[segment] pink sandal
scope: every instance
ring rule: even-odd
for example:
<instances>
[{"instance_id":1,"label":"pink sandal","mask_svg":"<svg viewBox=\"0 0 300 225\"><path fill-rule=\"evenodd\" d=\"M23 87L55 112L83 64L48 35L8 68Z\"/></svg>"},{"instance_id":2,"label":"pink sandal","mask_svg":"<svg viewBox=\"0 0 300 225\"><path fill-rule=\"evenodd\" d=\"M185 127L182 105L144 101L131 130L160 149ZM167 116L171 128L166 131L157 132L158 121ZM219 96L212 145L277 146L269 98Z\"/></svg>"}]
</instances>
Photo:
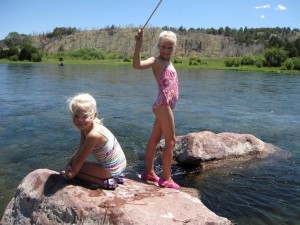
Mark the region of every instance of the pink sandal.
<instances>
[{"instance_id":1,"label":"pink sandal","mask_svg":"<svg viewBox=\"0 0 300 225\"><path fill-rule=\"evenodd\" d=\"M159 184L161 187L168 188L172 188L177 190L181 187L173 181L167 181L162 178L159 179Z\"/></svg>"},{"instance_id":2,"label":"pink sandal","mask_svg":"<svg viewBox=\"0 0 300 225\"><path fill-rule=\"evenodd\" d=\"M151 182L158 183L159 181L159 177L155 175L156 176L150 175L145 172L145 174L144 172L141 176L141 178L147 182Z\"/></svg>"}]
</instances>

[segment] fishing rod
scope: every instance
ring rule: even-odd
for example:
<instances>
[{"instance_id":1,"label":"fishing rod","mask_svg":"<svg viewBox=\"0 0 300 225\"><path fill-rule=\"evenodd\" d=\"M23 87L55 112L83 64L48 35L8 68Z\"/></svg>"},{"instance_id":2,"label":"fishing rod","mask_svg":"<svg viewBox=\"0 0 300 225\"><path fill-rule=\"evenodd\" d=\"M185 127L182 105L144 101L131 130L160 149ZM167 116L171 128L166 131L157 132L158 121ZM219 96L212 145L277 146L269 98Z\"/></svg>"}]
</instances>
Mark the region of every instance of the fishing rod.
<instances>
[{"instance_id":1,"label":"fishing rod","mask_svg":"<svg viewBox=\"0 0 300 225\"><path fill-rule=\"evenodd\" d=\"M155 12L159 6L162 1L163 0L160 0L156 7L146 22L142 29L144 29L148 23Z\"/></svg>"}]
</instances>

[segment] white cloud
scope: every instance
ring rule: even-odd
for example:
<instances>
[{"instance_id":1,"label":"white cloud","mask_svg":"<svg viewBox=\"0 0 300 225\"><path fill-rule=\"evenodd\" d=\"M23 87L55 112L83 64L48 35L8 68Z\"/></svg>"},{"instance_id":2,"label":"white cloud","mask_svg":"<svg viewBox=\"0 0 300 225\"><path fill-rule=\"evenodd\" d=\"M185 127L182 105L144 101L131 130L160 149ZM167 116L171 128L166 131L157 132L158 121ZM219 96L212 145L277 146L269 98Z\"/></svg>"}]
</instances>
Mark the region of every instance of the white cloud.
<instances>
[{"instance_id":1,"label":"white cloud","mask_svg":"<svg viewBox=\"0 0 300 225\"><path fill-rule=\"evenodd\" d=\"M283 11L287 9L288 8L284 6L279 4L280 5L277 5L276 9L279 10Z\"/></svg>"},{"instance_id":2,"label":"white cloud","mask_svg":"<svg viewBox=\"0 0 300 225\"><path fill-rule=\"evenodd\" d=\"M267 5L257 6L256 5L255 9L270 9L271 8L270 4L265 4Z\"/></svg>"},{"instance_id":3,"label":"white cloud","mask_svg":"<svg viewBox=\"0 0 300 225\"><path fill-rule=\"evenodd\" d=\"M263 16L262 14L259 18L261 19L259 20L264 20L265 18L264 14Z\"/></svg>"}]
</instances>

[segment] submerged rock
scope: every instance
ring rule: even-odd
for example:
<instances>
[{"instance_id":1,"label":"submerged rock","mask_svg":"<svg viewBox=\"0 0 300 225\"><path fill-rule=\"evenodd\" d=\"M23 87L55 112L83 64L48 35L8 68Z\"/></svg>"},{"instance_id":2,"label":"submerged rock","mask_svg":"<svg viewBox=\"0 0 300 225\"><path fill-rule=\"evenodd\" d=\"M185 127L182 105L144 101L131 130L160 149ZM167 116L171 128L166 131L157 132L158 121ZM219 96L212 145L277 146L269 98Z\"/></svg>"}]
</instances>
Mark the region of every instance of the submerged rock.
<instances>
[{"instance_id":1,"label":"submerged rock","mask_svg":"<svg viewBox=\"0 0 300 225\"><path fill-rule=\"evenodd\" d=\"M20 224L24 225L29 224L43 225L54 224L111 224L146 225L185 224L190 225L213 224L232 224L229 220L216 214L208 209L199 199L181 191L170 189L162 188L144 183L136 176L132 175L127 176L125 184L120 186L114 191L104 190L100 189L92 190L78 184L66 181L57 172L46 169L38 169L27 175L18 187L15 195L8 205L1 221L1 225L12 224Z\"/></svg>"},{"instance_id":2,"label":"submerged rock","mask_svg":"<svg viewBox=\"0 0 300 225\"><path fill-rule=\"evenodd\" d=\"M190 133L186 135L176 137L176 141L174 151L174 160L177 165L185 167L197 167L204 163L214 161L227 159L235 157L237 158L246 157L255 157L260 156L267 155L276 151L276 147L270 144L266 143L261 140L250 134L227 133L222 133L216 134L212 132L206 131L195 133ZM165 144L164 140L162 140L157 147L157 150L161 155L164 148Z\"/></svg>"}]
</instances>

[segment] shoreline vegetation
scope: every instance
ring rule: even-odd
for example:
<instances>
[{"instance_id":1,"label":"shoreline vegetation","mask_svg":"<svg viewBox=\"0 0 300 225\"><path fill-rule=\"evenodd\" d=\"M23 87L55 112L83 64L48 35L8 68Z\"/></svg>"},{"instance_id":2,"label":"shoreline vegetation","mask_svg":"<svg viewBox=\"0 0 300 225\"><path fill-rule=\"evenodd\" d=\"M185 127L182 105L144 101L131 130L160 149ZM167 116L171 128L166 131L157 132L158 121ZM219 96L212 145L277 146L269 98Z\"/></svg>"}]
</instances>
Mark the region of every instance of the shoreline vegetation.
<instances>
[{"instance_id":1,"label":"shoreline vegetation","mask_svg":"<svg viewBox=\"0 0 300 225\"><path fill-rule=\"evenodd\" d=\"M202 58L203 63L196 65L189 65L189 59L186 58L181 60L183 61L179 63L173 62L178 69L182 68L183 69L188 69L211 70L220 70L233 71L256 72L265 72L287 74L300 74L300 70L287 70L281 67L262 67L260 68L255 65L244 65L228 67L225 64L226 59L222 58ZM13 61L6 59L0 59L0 63L19 64L55 64L59 66L76 65L95 65L116 66L132 66L132 62L127 60L117 59L90 60L76 59L64 59L62 62L57 59L53 58L46 58L48 59L43 59L39 62L23 61Z\"/></svg>"},{"instance_id":2,"label":"shoreline vegetation","mask_svg":"<svg viewBox=\"0 0 300 225\"><path fill-rule=\"evenodd\" d=\"M156 48L156 38L162 30L171 30L176 33L178 41L175 54L172 59L177 68L220 70L247 71L291 74L300 73L300 30L286 27L282 28L248 28L232 29L228 27L216 29L212 28L208 29L198 28L185 29L184 27L176 28L166 26L161 28L155 27L150 27L145 30L144 39L144 44L141 54L142 59L157 55ZM112 25L107 27L95 30L80 30L76 28L68 27L57 27L52 32L33 35L20 34L16 32L12 32L7 35L4 40L0 40L0 63L32 63L65 65L76 64L92 64L116 66L119 65L131 65L132 61L134 45L134 36L139 28L135 27L129 27L123 28Z\"/></svg>"}]
</instances>

